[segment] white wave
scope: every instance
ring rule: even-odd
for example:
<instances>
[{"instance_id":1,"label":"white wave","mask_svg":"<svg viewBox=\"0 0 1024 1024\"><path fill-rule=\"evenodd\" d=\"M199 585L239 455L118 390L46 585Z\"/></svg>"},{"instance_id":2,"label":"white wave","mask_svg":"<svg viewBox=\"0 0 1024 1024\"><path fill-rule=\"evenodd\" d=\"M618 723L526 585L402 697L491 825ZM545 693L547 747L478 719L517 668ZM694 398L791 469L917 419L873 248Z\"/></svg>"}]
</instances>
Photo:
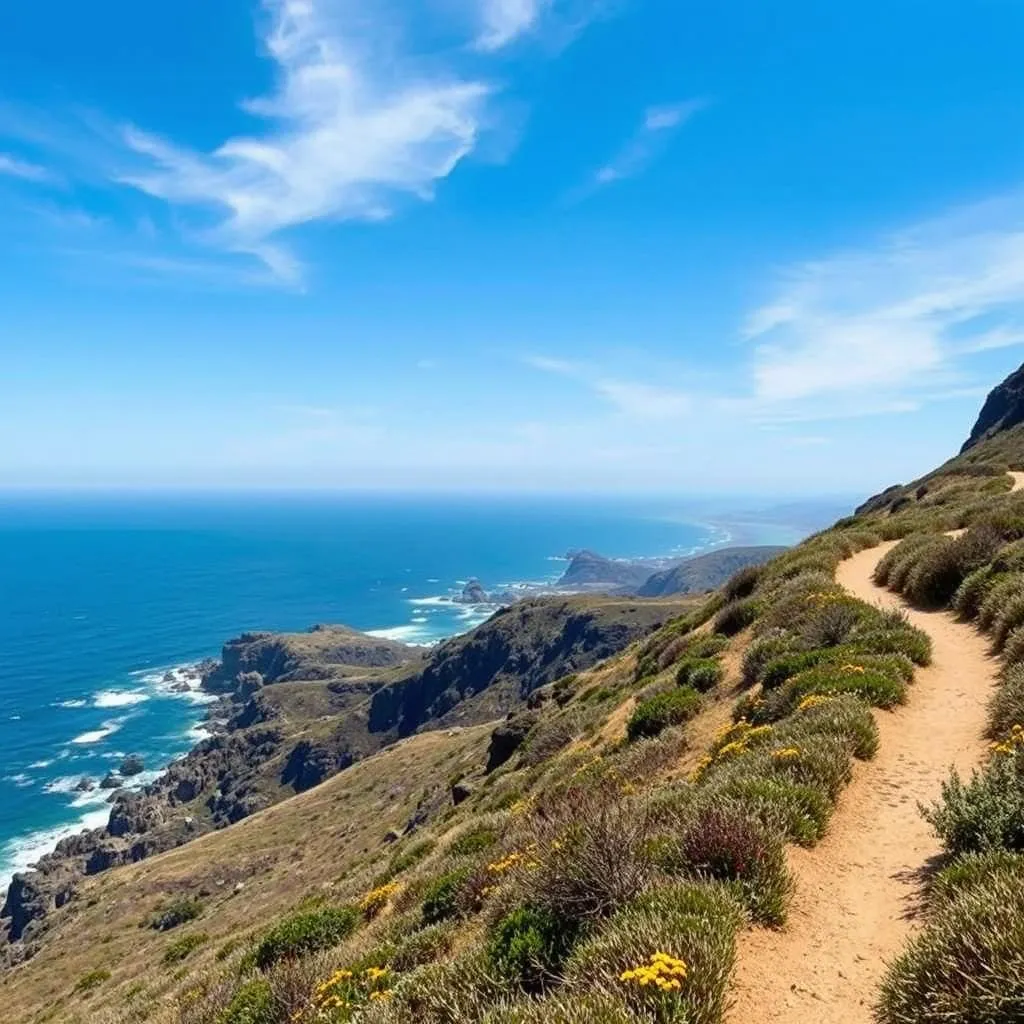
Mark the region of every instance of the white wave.
<instances>
[{"instance_id":1,"label":"white wave","mask_svg":"<svg viewBox=\"0 0 1024 1024\"><path fill-rule=\"evenodd\" d=\"M53 761L51 760L39 760L29 765L29 768L38 769L44 769L52 765Z\"/></svg>"},{"instance_id":2,"label":"white wave","mask_svg":"<svg viewBox=\"0 0 1024 1024\"><path fill-rule=\"evenodd\" d=\"M431 596L433 597L417 598L408 599L408 603L415 606L421 606L425 607L436 606L447 606L454 603L450 596Z\"/></svg>"},{"instance_id":3,"label":"white wave","mask_svg":"<svg viewBox=\"0 0 1024 1024\"><path fill-rule=\"evenodd\" d=\"M437 584L441 581L440 580L436 578L428 578L427 582L433 584Z\"/></svg>"},{"instance_id":4,"label":"white wave","mask_svg":"<svg viewBox=\"0 0 1024 1024\"><path fill-rule=\"evenodd\" d=\"M199 743L214 736L206 724L200 723L189 728L186 733L187 738L194 743Z\"/></svg>"},{"instance_id":5,"label":"white wave","mask_svg":"<svg viewBox=\"0 0 1024 1024\"><path fill-rule=\"evenodd\" d=\"M406 625L376 630L370 630L367 634L379 638L397 641L416 646L432 646L438 640L424 637L421 627L417 625Z\"/></svg>"},{"instance_id":6,"label":"white wave","mask_svg":"<svg viewBox=\"0 0 1024 1024\"><path fill-rule=\"evenodd\" d=\"M35 780L23 772L20 772L15 774L4 776L4 780L12 783L19 788L23 788L31 786L35 784Z\"/></svg>"},{"instance_id":7,"label":"white wave","mask_svg":"<svg viewBox=\"0 0 1024 1024\"><path fill-rule=\"evenodd\" d=\"M99 828L106 824L110 813L109 806L101 809L93 809L80 816L76 822L53 828L27 833L6 842L0 849L0 885L6 888L14 874L27 869L37 862L42 856L52 851L59 841L87 829Z\"/></svg>"},{"instance_id":8,"label":"white wave","mask_svg":"<svg viewBox=\"0 0 1024 1024\"><path fill-rule=\"evenodd\" d=\"M80 699L70 699L58 702L54 706L65 708L79 708L87 706L87 701Z\"/></svg>"},{"instance_id":9,"label":"white wave","mask_svg":"<svg viewBox=\"0 0 1024 1024\"><path fill-rule=\"evenodd\" d=\"M111 720L102 724L101 728L83 733L73 739L71 742L78 745L93 744L101 741L118 731L123 723L123 720Z\"/></svg>"},{"instance_id":10,"label":"white wave","mask_svg":"<svg viewBox=\"0 0 1024 1024\"><path fill-rule=\"evenodd\" d=\"M12 721L20 721L22 717L20 714L13 714L8 717Z\"/></svg>"},{"instance_id":11,"label":"white wave","mask_svg":"<svg viewBox=\"0 0 1024 1024\"><path fill-rule=\"evenodd\" d=\"M149 695L140 691L123 691L105 690L95 694L93 700L93 706L100 708L110 708L132 706L149 700Z\"/></svg>"}]
</instances>

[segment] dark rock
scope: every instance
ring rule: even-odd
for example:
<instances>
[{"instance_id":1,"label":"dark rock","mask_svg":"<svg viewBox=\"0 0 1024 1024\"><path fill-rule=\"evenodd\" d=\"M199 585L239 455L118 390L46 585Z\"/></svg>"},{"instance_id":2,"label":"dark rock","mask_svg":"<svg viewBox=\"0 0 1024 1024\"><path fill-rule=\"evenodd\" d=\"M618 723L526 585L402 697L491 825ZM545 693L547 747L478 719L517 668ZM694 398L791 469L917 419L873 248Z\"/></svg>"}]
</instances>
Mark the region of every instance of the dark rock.
<instances>
[{"instance_id":1,"label":"dark rock","mask_svg":"<svg viewBox=\"0 0 1024 1024\"><path fill-rule=\"evenodd\" d=\"M74 792L90 792L96 788L96 784L94 780L88 777L83 777L74 785Z\"/></svg>"},{"instance_id":2,"label":"dark rock","mask_svg":"<svg viewBox=\"0 0 1024 1024\"><path fill-rule=\"evenodd\" d=\"M263 677L260 672L253 671L242 673L238 676L234 694L236 700L242 701L246 701L259 691L264 685Z\"/></svg>"},{"instance_id":3,"label":"dark rock","mask_svg":"<svg viewBox=\"0 0 1024 1024\"><path fill-rule=\"evenodd\" d=\"M99 785L100 789L107 790L112 790L121 787L123 781L120 776L113 772L109 772L101 781Z\"/></svg>"},{"instance_id":4,"label":"dark rock","mask_svg":"<svg viewBox=\"0 0 1024 1024\"><path fill-rule=\"evenodd\" d=\"M126 778L141 774L145 769L145 763L141 756L134 754L128 754L122 761L119 767L119 771L122 776Z\"/></svg>"},{"instance_id":5,"label":"dark rock","mask_svg":"<svg viewBox=\"0 0 1024 1024\"><path fill-rule=\"evenodd\" d=\"M318 785L326 779L352 764L353 758L349 751L338 751L322 744L317 744L307 740L302 740L291 750L281 774L281 780L285 785L290 785L299 793Z\"/></svg>"},{"instance_id":6,"label":"dark rock","mask_svg":"<svg viewBox=\"0 0 1024 1024\"><path fill-rule=\"evenodd\" d=\"M395 829L389 829L385 834L382 841L386 845L392 844L398 841L401 837L401 833Z\"/></svg>"},{"instance_id":7,"label":"dark rock","mask_svg":"<svg viewBox=\"0 0 1024 1024\"><path fill-rule=\"evenodd\" d=\"M508 719L491 733L486 770L488 774L507 762L520 747L538 720L538 716L530 713L509 715Z\"/></svg>"},{"instance_id":8,"label":"dark rock","mask_svg":"<svg viewBox=\"0 0 1024 1024\"><path fill-rule=\"evenodd\" d=\"M475 792L475 788L471 784L464 780L460 780L451 785L451 794L453 805L457 806L465 801Z\"/></svg>"},{"instance_id":9,"label":"dark rock","mask_svg":"<svg viewBox=\"0 0 1024 1024\"><path fill-rule=\"evenodd\" d=\"M480 580L474 577L469 580L462 589L460 595L454 599L457 603L470 604L484 604L489 603L490 599L488 594L483 587Z\"/></svg>"},{"instance_id":10,"label":"dark rock","mask_svg":"<svg viewBox=\"0 0 1024 1024\"><path fill-rule=\"evenodd\" d=\"M965 452L982 441L1024 422L1024 366L1021 366L990 392L975 423L967 440L960 451Z\"/></svg>"}]
</instances>

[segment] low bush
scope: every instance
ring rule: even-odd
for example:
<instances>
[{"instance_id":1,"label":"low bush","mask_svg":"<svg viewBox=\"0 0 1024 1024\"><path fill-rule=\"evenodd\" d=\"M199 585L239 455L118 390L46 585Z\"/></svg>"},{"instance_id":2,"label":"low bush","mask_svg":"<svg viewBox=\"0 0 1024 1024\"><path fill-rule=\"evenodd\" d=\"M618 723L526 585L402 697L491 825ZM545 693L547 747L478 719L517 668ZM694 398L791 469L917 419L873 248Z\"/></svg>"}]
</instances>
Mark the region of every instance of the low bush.
<instances>
[{"instance_id":1,"label":"low bush","mask_svg":"<svg viewBox=\"0 0 1024 1024\"><path fill-rule=\"evenodd\" d=\"M1002 651L1002 655L1005 665L1019 664L1024 661L1024 626L1017 626L1006 637Z\"/></svg>"},{"instance_id":2,"label":"low bush","mask_svg":"<svg viewBox=\"0 0 1024 1024\"><path fill-rule=\"evenodd\" d=\"M391 967L397 972L407 972L423 965L446 957L453 949L457 928L457 922L446 921L433 925L424 926L411 931L406 930L405 934L397 941L389 961Z\"/></svg>"},{"instance_id":3,"label":"low bush","mask_svg":"<svg viewBox=\"0 0 1024 1024\"><path fill-rule=\"evenodd\" d=\"M256 946L254 956L256 965L263 970L282 960L294 958L331 948L353 933L362 918L358 908L349 906L325 908L309 912L295 914L283 920L266 933Z\"/></svg>"},{"instance_id":4,"label":"low bush","mask_svg":"<svg viewBox=\"0 0 1024 1024\"><path fill-rule=\"evenodd\" d=\"M87 994L93 991L111 978L111 971L102 968L90 971L79 978L74 987L73 991L77 994Z\"/></svg>"},{"instance_id":5,"label":"low bush","mask_svg":"<svg viewBox=\"0 0 1024 1024\"><path fill-rule=\"evenodd\" d=\"M808 649L837 647L847 642L870 613L870 607L852 597L830 594L812 602L797 625L803 645Z\"/></svg>"},{"instance_id":6,"label":"low bush","mask_svg":"<svg viewBox=\"0 0 1024 1024\"><path fill-rule=\"evenodd\" d=\"M958 588L951 603L953 609L961 619L971 620L976 617L985 598L996 574L992 566L983 566L967 575Z\"/></svg>"},{"instance_id":7,"label":"low bush","mask_svg":"<svg viewBox=\"0 0 1024 1024\"><path fill-rule=\"evenodd\" d=\"M903 680L892 675L854 663L838 666L827 665L805 671L787 681L780 689L767 698L767 712L770 720L776 720L793 712L808 695L833 695L850 694L858 697L875 707L889 709L906 702L906 685Z\"/></svg>"},{"instance_id":8,"label":"low bush","mask_svg":"<svg viewBox=\"0 0 1024 1024\"><path fill-rule=\"evenodd\" d=\"M722 594L727 602L749 597L754 591L764 572L763 566L750 565L740 569L730 577L722 587Z\"/></svg>"},{"instance_id":9,"label":"low bush","mask_svg":"<svg viewBox=\"0 0 1024 1024\"><path fill-rule=\"evenodd\" d=\"M463 915L463 907L460 897L472 873L471 868L460 868L446 873L435 879L424 890L421 908L423 922L428 925Z\"/></svg>"},{"instance_id":10,"label":"low bush","mask_svg":"<svg viewBox=\"0 0 1024 1024\"><path fill-rule=\"evenodd\" d=\"M742 683L748 687L761 681L767 665L776 659L793 651L797 643L796 639L787 631L782 629L773 629L753 640L744 654L742 669Z\"/></svg>"},{"instance_id":11,"label":"low bush","mask_svg":"<svg viewBox=\"0 0 1024 1024\"><path fill-rule=\"evenodd\" d=\"M1024 624L1024 591L1020 591L1009 596L997 614L990 627L994 647L996 651L1001 651L1007 639L1011 632Z\"/></svg>"},{"instance_id":12,"label":"low bush","mask_svg":"<svg viewBox=\"0 0 1024 1024\"><path fill-rule=\"evenodd\" d=\"M542 1000L526 999L503 1005L492 1010L482 1019L481 1024L638 1024L638 1019L623 1000L610 993L562 993Z\"/></svg>"},{"instance_id":13,"label":"low bush","mask_svg":"<svg viewBox=\"0 0 1024 1024\"><path fill-rule=\"evenodd\" d=\"M693 883L683 883L652 890L620 910L597 934L577 945L566 966L565 975L568 989L613 994L624 1000L632 1012L630 1020L695 1024L720 1024L727 1003L727 989L735 959L735 936L743 917L732 895L722 886ZM653 985L644 985L622 975L650 963L653 953L660 952L682 962L686 968L678 989L666 992Z\"/></svg>"},{"instance_id":14,"label":"low bush","mask_svg":"<svg viewBox=\"0 0 1024 1024\"><path fill-rule=\"evenodd\" d=\"M640 702L635 709L627 725L627 735L632 741L641 737L653 737L670 726L683 724L693 718L699 712L702 702L701 695L691 687L684 686L657 694Z\"/></svg>"},{"instance_id":15,"label":"low bush","mask_svg":"<svg viewBox=\"0 0 1024 1024\"><path fill-rule=\"evenodd\" d=\"M203 931L182 936L168 945L162 958L163 965L171 965L179 963L188 957L196 950L208 942L209 936Z\"/></svg>"},{"instance_id":16,"label":"low bush","mask_svg":"<svg viewBox=\"0 0 1024 1024\"><path fill-rule=\"evenodd\" d=\"M795 715L779 726L776 733L778 742L790 742L803 743L813 736L830 736L847 742L851 755L861 760L871 760L877 752L879 743L878 726L869 708L859 697L848 695L818 697L812 696L801 702Z\"/></svg>"},{"instance_id":17,"label":"low bush","mask_svg":"<svg viewBox=\"0 0 1024 1024\"><path fill-rule=\"evenodd\" d=\"M731 801L739 805L744 813L756 819L768 830L782 834L787 840L806 846L812 846L824 835L832 812L832 805L825 793L817 787L781 778L774 778L738 772L722 780L715 792L724 801Z\"/></svg>"},{"instance_id":18,"label":"low bush","mask_svg":"<svg viewBox=\"0 0 1024 1024\"><path fill-rule=\"evenodd\" d=\"M876 1016L880 1024L1007 1024L1024 1020L1024 885L1020 876L995 873L988 879L969 885L934 913L925 929L911 940L907 948L891 966L882 984Z\"/></svg>"},{"instance_id":19,"label":"low bush","mask_svg":"<svg viewBox=\"0 0 1024 1024\"><path fill-rule=\"evenodd\" d=\"M966 784L955 770L942 787L941 800L923 811L925 818L933 827L949 853L956 854L985 852L996 849L1024 851L1024 751L997 755L980 771L974 771Z\"/></svg>"},{"instance_id":20,"label":"low bush","mask_svg":"<svg viewBox=\"0 0 1024 1024\"><path fill-rule=\"evenodd\" d=\"M173 901L170 905L158 911L151 923L152 928L162 931L169 930L194 920L201 915L203 907L202 901L194 897L183 897Z\"/></svg>"},{"instance_id":21,"label":"low bush","mask_svg":"<svg viewBox=\"0 0 1024 1024\"><path fill-rule=\"evenodd\" d=\"M661 844L659 851L661 866L672 873L688 873L707 880L735 883L736 890L754 920L767 925L780 925L784 923L793 885L786 863L782 838L768 829L739 805L704 806L688 821L684 822L675 843Z\"/></svg>"},{"instance_id":22,"label":"low bush","mask_svg":"<svg viewBox=\"0 0 1024 1024\"><path fill-rule=\"evenodd\" d=\"M688 658L679 664L676 677L677 683L682 686L689 686L701 693L708 692L721 682L725 672L720 662L712 658Z\"/></svg>"},{"instance_id":23,"label":"low bush","mask_svg":"<svg viewBox=\"0 0 1024 1024\"><path fill-rule=\"evenodd\" d=\"M1024 725L1024 666L1015 664L1006 669L1000 683L990 699L988 710L988 736L993 740L1001 740L1009 735L1014 725Z\"/></svg>"},{"instance_id":24,"label":"low bush","mask_svg":"<svg viewBox=\"0 0 1024 1024\"><path fill-rule=\"evenodd\" d=\"M931 911L939 910L968 892L1002 882L1006 884L1024 886L1024 855L999 849L980 854L968 854L957 858L934 876L928 887L928 904Z\"/></svg>"},{"instance_id":25,"label":"low bush","mask_svg":"<svg viewBox=\"0 0 1024 1024\"><path fill-rule=\"evenodd\" d=\"M759 612L759 604L756 598L748 597L730 601L715 616L713 627L714 633L732 637L754 622Z\"/></svg>"},{"instance_id":26,"label":"low bush","mask_svg":"<svg viewBox=\"0 0 1024 1024\"><path fill-rule=\"evenodd\" d=\"M516 908L499 920L492 930L487 943L487 953L490 963L499 974L528 992L539 992L554 981L578 938L581 926L577 920L562 918L547 908L527 904Z\"/></svg>"},{"instance_id":27,"label":"low bush","mask_svg":"<svg viewBox=\"0 0 1024 1024\"><path fill-rule=\"evenodd\" d=\"M1009 601L1015 596L1024 592L1024 573L1014 572L999 575L993 578L987 588L986 593L978 609L977 620L979 627L987 632L991 628Z\"/></svg>"},{"instance_id":28,"label":"low bush","mask_svg":"<svg viewBox=\"0 0 1024 1024\"><path fill-rule=\"evenodd\" d=\"M481 823L471 826L456 837L449 846L448 851L452 856L468 856L483 852L493 847L500 837L497 829L490 825Z\"/></svg>"},{"instance_id":29,"label":"low bush","mask_svg":"<svg viewBox=\"0 0 1024 1024\"><path fill-rule=\"evenodd\" d=\"M436 841L429 838L423 838L412 842L393 854L386 868L375 880L375 884L383 884L412 867L428 856L436 847Z\"/></svg>"},{"instance_id":30,"label":"low bush","mask_svg":"<svg viewBox=\"0 0 1024 1024\"><path fill-rule=\"evenodd\" d=\"M589 921L606 918L649 886L655 869L647 851L655 828L651 812L645 800L623 793L621 782L614 778L566 792L558 802L541 807L534 819L530 845L533 862L519 879L523 902L529 902L550 912L559 920Z\"/></svg>"},{"instance_id":31,"label":"low bush","mask_svg":"<svg viewBox=\"0 0 1024 1024\"><path fill-rule=\"evenodd\" d=\"M360 1024L409 1024L412 1020L418 1024L468 1024L473 1021L479 1021L508 995L508 983L495 973L484 952L474 952L419 967L397 981L389 998L376 1000L360 1012Z\"/></svg>"},{"instance_id":32,"label":"low bush","mask_svg":"<svg viewBox=\"0 0 1024 1024\"><path fill-rule=\"evenodd\" d=\"M914 534L901 541L880 559L874 571L873 578L876 585L883 587L894 586L893 580L894 572L901 581L904 574L904 566L909 573L911 562L920 550L934 543L935 539L935 534Z\"/></svg>"}]
</instances>

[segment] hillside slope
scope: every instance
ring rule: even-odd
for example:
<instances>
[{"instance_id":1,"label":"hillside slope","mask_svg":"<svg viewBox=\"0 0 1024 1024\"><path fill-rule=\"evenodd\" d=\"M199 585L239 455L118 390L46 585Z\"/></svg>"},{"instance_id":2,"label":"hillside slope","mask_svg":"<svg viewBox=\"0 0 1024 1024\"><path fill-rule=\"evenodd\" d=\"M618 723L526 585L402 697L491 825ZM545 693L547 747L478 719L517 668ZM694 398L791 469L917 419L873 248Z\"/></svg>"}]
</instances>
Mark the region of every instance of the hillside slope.
<instances>
[{"instance_id":1,"label":"hillside slope","mask_svg":"<svg viewBox=\"0 0 1024 1024\"><path fill-rule=\"evenodd\" d=\"M956 1020L1010 1024L1024 1018L1024 883L1019 822L1024 819L1024 493L1023 424L996 431L920 480L890 488L832 527L759 567L745 567L710 597L675 613L627 598L614 636L628 647L606 654L570 602L550 630L551 606L498 617L489 634L453 641L410 675L378 686L364 708L369 732L389 744L310 790L173 851L87 878L53 915L37 955L3 974L0 984L14 1021L181 1024L627 1024L721 1024L734 997L734 1019L943 1024ZM949 764L980 769L968 783L946 778ZM648 616L623 634L621 616ZM916 801L935 802L922 820Z\"/></svg>"}]
</instances>

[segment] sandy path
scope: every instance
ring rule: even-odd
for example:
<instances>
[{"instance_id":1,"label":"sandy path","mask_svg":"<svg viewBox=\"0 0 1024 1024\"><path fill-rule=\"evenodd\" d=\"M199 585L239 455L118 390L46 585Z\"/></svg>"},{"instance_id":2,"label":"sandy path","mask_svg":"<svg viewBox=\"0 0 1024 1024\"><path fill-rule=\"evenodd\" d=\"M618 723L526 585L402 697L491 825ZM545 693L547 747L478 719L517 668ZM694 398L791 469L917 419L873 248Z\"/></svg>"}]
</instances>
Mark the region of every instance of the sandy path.
<instances>
[{"instance_id":1,"label":"sandy path","mask_svg":"<svg viewBox=\"0 0 1024 1024\"><path fill-rule=\"evenodd\" d=\"M907 706L892 713L877 712L881 743L876 761L858 766L854 779L841 798L829 833L815 850L793 849L790 860L798 884L790 921L784 931L751 930L740 936L734 1007L728 1018L737 1024L786 1021L870 1024L872 1003L886 962L899 952L915 923L921 872L939 852L938 844L916 809L918 803L936 797L952 763L963 771L977 762L984 751L985 704L998 667L989 656L985 639L947 614L906 610L911 621L931 635L934 651L934 665L918 671ZM862 552L840 565L836 579L858 598L888 607L906 607L899 598L874 586L870 579L874 566L892 543ZM1024 487L1024 473L1016 473L1014 490Z\"/></svg>"}]
</instances>

